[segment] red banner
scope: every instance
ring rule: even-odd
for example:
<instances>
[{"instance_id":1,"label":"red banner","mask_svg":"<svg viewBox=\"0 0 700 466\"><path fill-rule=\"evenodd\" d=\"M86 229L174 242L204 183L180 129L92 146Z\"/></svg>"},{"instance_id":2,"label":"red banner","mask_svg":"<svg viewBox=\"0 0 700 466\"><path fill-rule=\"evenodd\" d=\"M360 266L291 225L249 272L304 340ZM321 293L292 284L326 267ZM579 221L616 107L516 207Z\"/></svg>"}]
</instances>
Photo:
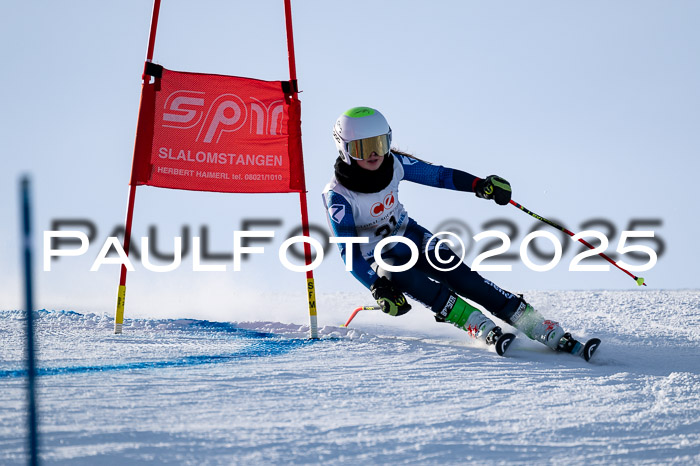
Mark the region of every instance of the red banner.
<instances>
[{"instance_id":1,"label":"red banner","mask_svg":"<svg viewBox=\"0 0 700 466\"><path fill-rule=\"evenodd\" d=\"M149 69L156 75L154 81L144 85L136 141L135 160L132 183L168 188L205 191L258 193L269 192L298 192L304 190L299 100L292 100L290 83L281 81L264 81L246 78L170 71L151 64Z\"/></svg>"}]
</instances>

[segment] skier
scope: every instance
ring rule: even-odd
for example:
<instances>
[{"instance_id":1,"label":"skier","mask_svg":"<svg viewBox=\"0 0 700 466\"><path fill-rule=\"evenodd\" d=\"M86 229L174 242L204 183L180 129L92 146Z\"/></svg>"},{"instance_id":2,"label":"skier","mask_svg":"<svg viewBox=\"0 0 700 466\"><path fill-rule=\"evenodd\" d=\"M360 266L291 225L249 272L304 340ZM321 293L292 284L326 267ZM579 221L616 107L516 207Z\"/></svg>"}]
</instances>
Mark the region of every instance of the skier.
<instances>
[{"instance_id":1,"label":"skier","mask_svg":"<svg viewBox=\"0 0 700 466\"><path fill-rule=\"evenodd\" d=\"M436 241L427 242L433 235L409 216L398 198L399 181L405 180L429 186L474 193L479 198L493 200L501 206L510 202L511 186L504 178L492 175L482 179L460 170L429 164L410 155L391 148L392 131L384 116L377 110L367 107L355 107L342 114L335 123L333 134L339 155L335 163L335 175L322 193L332 232L337 237L361 237L365 243L338 242L343 262L352 261L352 273L372 294L384 313L394 316L402 315L412 309L404 294L420 302L433 311L438 322L449 322L466 331L470 336L495 346L498 354L503 354L515 337L502 331L492 320L462 298L473 301L500 319L510 324L532 339L541 342L553 350L573 353L589 359L601 341L592 338L585 346L578 342L556 322L546 319L520 296L504 290L461 263L454 270L442 271L432 266L427 254L437 255L441 262L460 261L459 257L443 243L435 250ZM389 236L406 238L420 250L416 264L403 272L390 272L381 268L374 260L374 250L380 240ZM412 256L411 247L401 242L391 242L381 250L381 258L389 265L405 265Z\"/></svg>"}]
</instances>

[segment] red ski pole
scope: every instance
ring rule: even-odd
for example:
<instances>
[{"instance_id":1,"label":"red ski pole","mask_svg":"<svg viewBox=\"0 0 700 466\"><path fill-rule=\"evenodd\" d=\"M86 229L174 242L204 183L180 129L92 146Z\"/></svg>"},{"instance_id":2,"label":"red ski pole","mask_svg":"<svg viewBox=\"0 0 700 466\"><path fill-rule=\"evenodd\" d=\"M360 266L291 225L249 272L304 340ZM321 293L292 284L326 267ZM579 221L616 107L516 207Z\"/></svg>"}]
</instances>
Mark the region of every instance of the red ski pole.
<instances>
[{"instance_id":1,"label":"red ski pole","mask_svg":"<svg viewBox=\"0 0 700 466\"><path fill-rule=\"evenodd\" d=\"M511 204L529 215L573 237L575 234L562 226L529 210L520 204L510 199L510 204ZM642 277L638 277L627 270L621 267L609 257L603 253L597 253L602 257L619 269L634 279L639 286L647 286ZM596 249L591 244L579 237L578 241L591 249Z\"/></svg>"},{"instance_id":2,"label":"red ski pole","mask_svg":"<svg viewBox=\"0 0 700 466\"><path fill-rule=\"evenodd\" d=\"M347 327L350 323L360 311L365 310L378 310L382 309L378 306L360 306L362 307L357 307L353 312L345 324L340 327Z\"/></svg>"}]
</instances>

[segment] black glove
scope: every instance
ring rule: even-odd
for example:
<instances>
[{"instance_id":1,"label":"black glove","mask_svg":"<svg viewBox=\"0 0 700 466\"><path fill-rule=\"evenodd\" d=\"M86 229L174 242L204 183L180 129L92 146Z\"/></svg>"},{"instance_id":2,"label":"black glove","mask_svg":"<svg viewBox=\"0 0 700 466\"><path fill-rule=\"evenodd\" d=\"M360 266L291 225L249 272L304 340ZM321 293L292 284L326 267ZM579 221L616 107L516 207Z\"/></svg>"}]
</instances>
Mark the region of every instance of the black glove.
<instances>
[{"instance_id":1,"label":"black glove","mask_svg":"<svg viewBox=\"0 0 700 466\"><path fill-rule=\"evenodd\" d=\"M486 178L477 180L475 186L475 193L477 197L485 199L493 199L498 205L505 205L510 203L512 191L509 182L502 178L495 175L491 175Z\"/></svg>"},{"instance_id":2,"label":"black glove","mask_svg":"<svg viewBox=\"0 0 700 466\"><path fill-rule=\"evenodd\" d=\"M403 315L409 311L411 307L402 293L394 287L390 280L385 277L379 277L371 287L370 290L373 296L381 308L383 312L393 316Z\"/></svg>"}]
</instances>

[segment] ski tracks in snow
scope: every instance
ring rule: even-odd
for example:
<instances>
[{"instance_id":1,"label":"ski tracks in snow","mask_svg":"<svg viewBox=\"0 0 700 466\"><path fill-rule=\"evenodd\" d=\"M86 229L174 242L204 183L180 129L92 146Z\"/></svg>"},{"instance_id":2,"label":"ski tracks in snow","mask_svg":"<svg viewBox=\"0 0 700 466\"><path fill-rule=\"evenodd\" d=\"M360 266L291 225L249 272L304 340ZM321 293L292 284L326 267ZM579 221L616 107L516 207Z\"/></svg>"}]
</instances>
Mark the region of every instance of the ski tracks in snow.
<instances>
[{"instance_id":1,"label":"ski tracks in snow","mask_svg":"<svg viewBox=\"0 0 700 466\"><path fill-rule=\"evenodd\" d=\"M212 322L197 320L131 320L121 336L111 335L112 319L106 316L58 311L37 313L39 352L39 407L43 462L50 464L143 464L152 462L180 464L377 464L551 463L563 459L575 463L691 464L700 462L700 293L693 291L612 292L570 292L529 292L529 299L579 337L600 337L604 342L591 364L570 355L555 353L521 335L502 358L490 348L466 341L463 334L425 319L427 311L416 309L403 321L372 312L358 315L350 329L328 324L320 329L321 340L310 342L304 324L269 322ZM24 463L24 379L22 369L22 314L14 310L0 312L2 355L0 359L0 464ZM346 296L337 299L337 322L345 319Z\"/></svg>"}]
</instances>

